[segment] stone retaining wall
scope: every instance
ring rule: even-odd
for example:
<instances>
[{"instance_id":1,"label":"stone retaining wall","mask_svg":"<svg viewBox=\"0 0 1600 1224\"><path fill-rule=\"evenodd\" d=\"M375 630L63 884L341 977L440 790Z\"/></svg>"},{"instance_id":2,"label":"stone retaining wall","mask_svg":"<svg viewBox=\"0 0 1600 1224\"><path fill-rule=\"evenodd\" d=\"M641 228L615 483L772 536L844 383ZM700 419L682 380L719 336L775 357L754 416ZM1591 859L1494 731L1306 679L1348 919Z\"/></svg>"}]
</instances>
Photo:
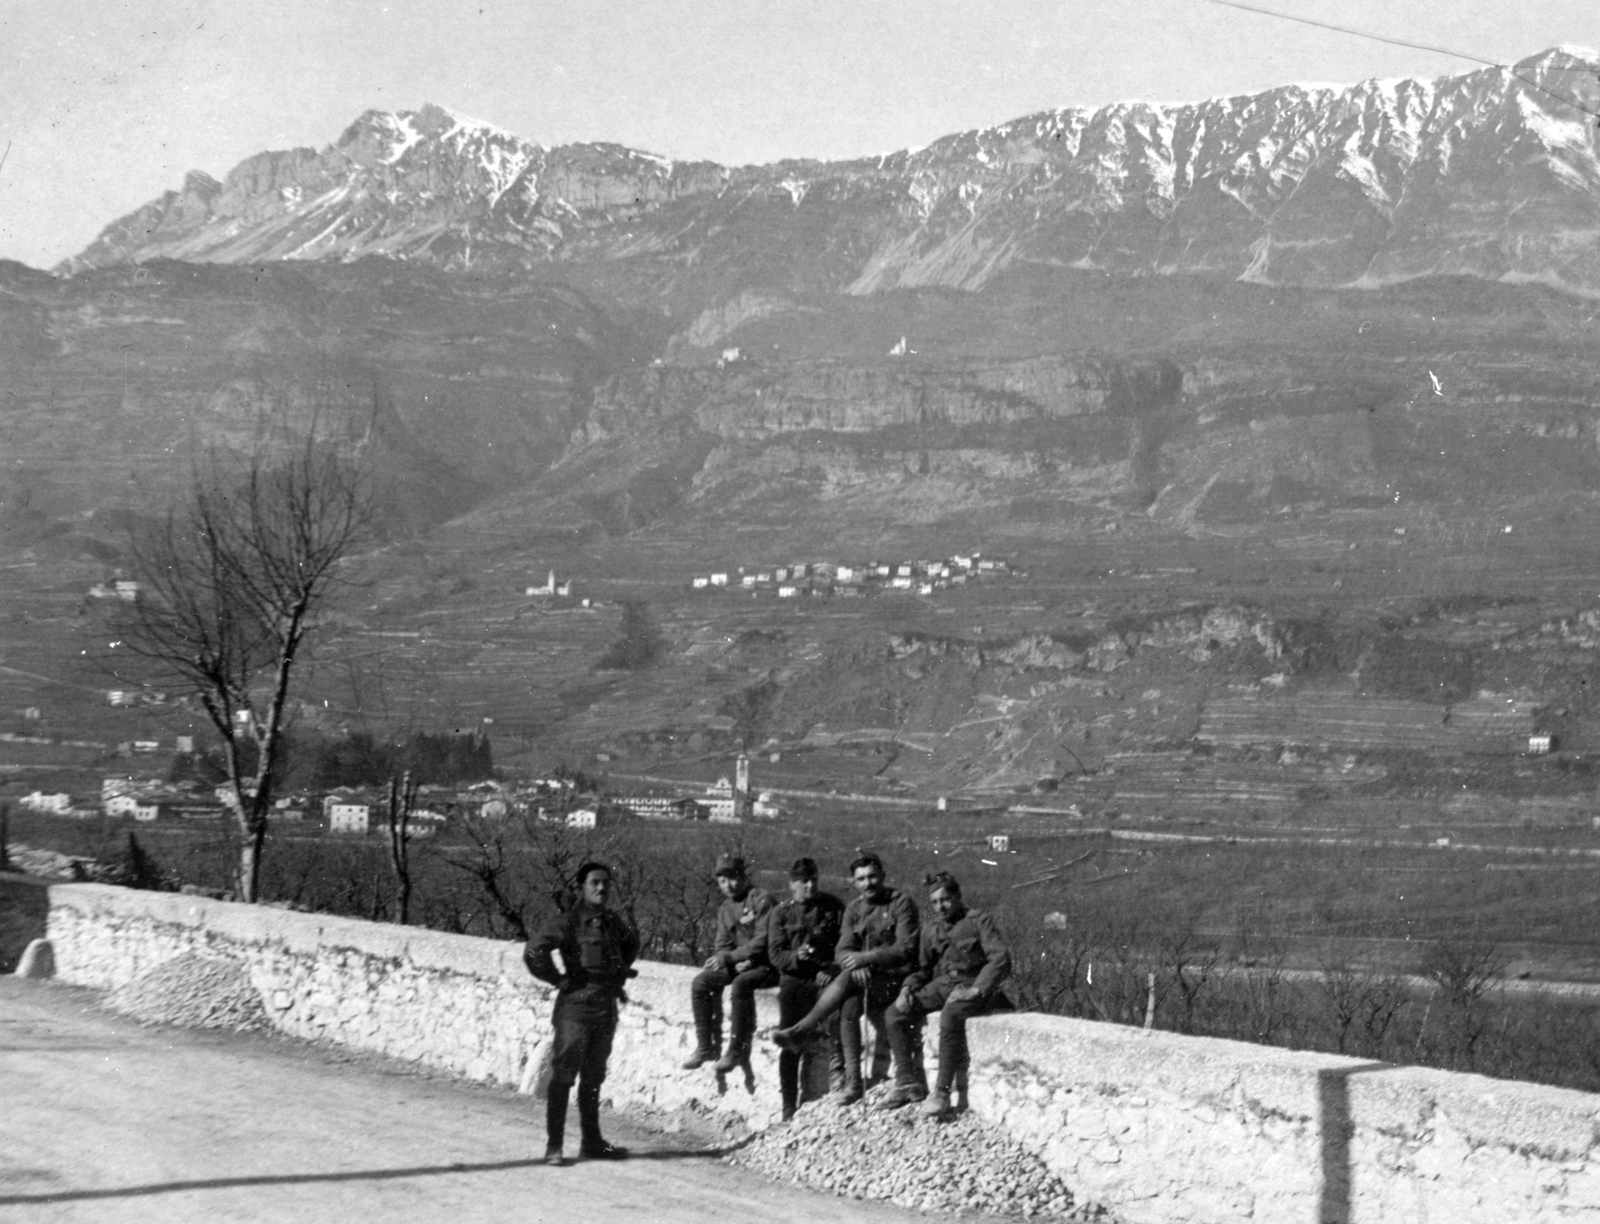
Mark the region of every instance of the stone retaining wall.
<instances>
[{"instance_id":1,"label":"stone retaining wall","mask_svg":"<svg viewBox=\"0 0 1600 1224\"><path fill-rule=\"evenodd\" d=\"M972 1107L1040 1155L1081 1197L1104 1204L1130 1224L1147 1221L1429 1224L1600 1219L1600 1095L1037 1015L1010 1015L972 1024ZM537 1094L541 1087L552 991L527 976L519 945L330 917L94 885L57 885L50 888L49 933L62 979L109 989L184 951L243 959L279 1028L294 1035L342 1042ZM712 1072L676 1069L692 1046L687 967L642 963L619 1029L606 1093L618 1108L672 1111L689 1108L721 1115L732 1129L765 1129L778 1113L773 1047L757 1043L754 1093L735 1082L719 1095ZM777 1021L769 991L759 1000L763 1027Z\"/></svg>"}]
</instances>

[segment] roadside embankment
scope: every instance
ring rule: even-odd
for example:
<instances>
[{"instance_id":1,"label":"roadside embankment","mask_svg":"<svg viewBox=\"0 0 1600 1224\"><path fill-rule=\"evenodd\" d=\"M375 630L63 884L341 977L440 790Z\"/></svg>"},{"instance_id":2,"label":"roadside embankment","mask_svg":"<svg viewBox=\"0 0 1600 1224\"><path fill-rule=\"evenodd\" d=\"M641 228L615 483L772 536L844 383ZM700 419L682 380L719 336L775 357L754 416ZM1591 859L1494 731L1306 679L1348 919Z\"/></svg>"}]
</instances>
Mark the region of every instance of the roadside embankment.
<instances>
[{"instance_id":1,"label":"roadside embankment","mask_svg":"<svg viewBox=\"0 0 1600 1224\"><path fill-rule=\"evenodd\" d=\"M1008 1015L973 1023L973 1112L1039 1159L1082 1202L1100 1203L1128 1222L1347 1221L1600 1221L1600 1095L1041 1015ZM226 958L243 963L274 1028L412 1060L471 1078L540 1092L548 1050L551 991L526 975L519 945L325 916L87 884L50 886L48 925L60 978L110 990L184 954ZM687 967L642 963L622 1018L606 1091L615 1107L659 1114L685 1110L718 1116L730 1133L771 1128L778 1114L775 1055L764 1042L755 1050L753 1092L735 1077L721 1094L711 1073L677 1070L692 1042ZM774 1000L761 998L760 1024L776 1021Z\"/></svg>"}]
</instances>

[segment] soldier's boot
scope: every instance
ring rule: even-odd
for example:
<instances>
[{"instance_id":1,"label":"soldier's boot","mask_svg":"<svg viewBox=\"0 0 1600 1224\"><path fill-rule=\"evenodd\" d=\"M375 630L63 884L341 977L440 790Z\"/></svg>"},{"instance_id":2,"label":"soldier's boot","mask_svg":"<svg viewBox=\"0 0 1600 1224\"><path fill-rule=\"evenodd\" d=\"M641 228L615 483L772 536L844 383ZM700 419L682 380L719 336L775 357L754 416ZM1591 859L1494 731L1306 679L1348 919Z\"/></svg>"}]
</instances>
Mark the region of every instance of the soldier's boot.
<instances>
[{"instance_id":1,"label":"soldier's boot","mask_svg":"<svg viewBox=\"0 0 1600 1224\"><path fill-rule=\"evenodd\" d=\"M946 1089L936 1087L934 1091L928 1095L922 1109L922 1113L927 1117L939 1119L952 1115L952 1106L950 1094Z\"/></svg>"},{"instance_id":2,"label":"soldier's boot","mask_svg":"<svg viewBox=\"0 0 1600 1224\"><path fill-rule=\"evenodd\" d=\"M792 1119L796 1111L800 1095L800 1086L802 1077L808 1070L801 1056L785 1051L778 1056L778 1072L781 1108L781 1119L786 1122Z\"/></svg>"},{"instance_id":3,"label":"soldier's boot","mask_svg":"<svg viewBox=\"0 0 1600 1224\"><path fill-rule=\"evenodd\" d=\"M968 1067L961 1066L956 1069L954 1079L955 1099L954 1110L959 1113L965 1113L969 1108L968 1083Z\"/></svg>"},{"instance_id":4,"label":"soldier's boot","mask_svg":"<svg viewBox=\"0 0 1600 1224\"><path fill-rule=\"evenodd\" d=\"M721 1044L721 1018L719 1000L715 997L692 991L691 1002L696 1034L696 1048L682 1066L683 1070L694 1070L706 1064L716 1061Z\"/></svg>"},{"instance_id":5,"label":"soldier's boot","mask_svg":"<svg viewBox=\"0 0 1600 1224\"><path fill-rule=\"evenodd\" d=\"M852 1072L848 1067L844 1074L842 1086L836 1096L837 1103L845 1106L854 1104L861 1101L864 1096L864 1089L859 1071Z\"/></svg>"},{"instance_id":6,"label":"soldier's boot","mask_svg":"<svg viewBox=\"0 0 1600 1224\"><path fill-rule=\"evenodd\" d=\"M551 1084L548 1088L546 1117L547 1121L547 1144L543 1163L559 1166L565 1164L563 1150L565 1123L570 1094L570 1085Z\"/></svg>"},{"instance_id":7,"label":"soldier's boot","mask_svg":"<svg viewBox=\"0 0 1600 1224\"><path fill-rule=\"evenodd\" d=\"M927 1089L920 1084L910 1083L897 1083L891 1089L888 1094L876 1104L875 1109L887 1111L898 1109L915 1102L924 1100L928 1095Z\"/></svg>"},{"instance_id":8,"label":"soldier's boot","mask_svg":"<svg viewBox=\"0 0 1600 1224\"><path fill-rule=\"evenodd\" d=\"M912 1074L916 1082L925 1088L928 1082L925 1065L925 1048L924 1033L926 1026L926 1017L920 1019L912 1034L913 1039L910 1044Z\"/></svg>"},{"instance_id":9,"label":"soldier's boot","mask_svg":"<svg viewBox=\"0 0 1600 1224\"><path fill-rule=\"evenodd\" d=\"M708 1025L703 1027L696 1024L696 1048L681 1065L683 1070L694 1070L706 1064L717 1061L721 1038L720 1032Z\"/></svg>"},{"instance_id":10,"label":"soldier's boot","mask_svg":"<svg viewBox=\"0 0 1600 1224\"><path fill-rule=\"evenodd\" d=\"M836 1099L842 1105L848 1105L860 1101L864 1095L864 1086L862 1082L862 1057L863 1053L860 1028L855 1019L842 1017L839 1030L840 1046L843 1065L843 1086Z\"/></svg>"},{"instance_id":11,"label":"soldier's boot","mask_svg":"<svg viewBox=\"0 0 1600 1224\"><path fill-rule=\"evenodd\" d=\"M887 1033L886 1026L869 1025L869 1032L872 1040L870 1066L870 1072L866 1081L869 1086L885 1082L890 1078L892 1063L892 1053Z\"/></svg>"},{"instance_id":12,"label":"soldier's boot","mask_svg":"<svg viewBox=\"0 0 1600 1224\"><path fill-rule=\"evenodd\" d=\"M715 1051L698 1045L691 1055L681 1065L683 1070L694 1070L715 1060L717 1056Z\"/></svg>"},{"instance_id":13,"label":"soldier's boot","mask_svg":"<svg viewBox=\"0 0 1600 1224\"><path fill-rule=\"evenodd\" d=\"M785 1028L772 1029L769 1036L781 1048L798 1054L802 1052L814 1029L803 1021Z\"/></svg>"},{"instance_id":14,"label":"soldier's boot","mask_svg":"<svg viewBox=\"0 0 1600 1224\"><path fill-rule=\"evenodd\" d=\"M578 1106L582 1139L579 1155L585 1159L615 1160L626 1158L629 1154L627 1149L610 1144L602 1137L600 1127L600 1086L581 1084L578 1091Z\"/></svg>"},{"instance_id":15,"label":"soldier's boot","mask_svg":"<svg viewBox=\"0 0 1600 1224\"><path fill-rule=\"evenodd\" d=\"M743 1026L734 1022L725 1053L716 1061L715 1068L718 1074L725 1075L741 1067L749 1068L754 1033L742 1030Z\"/></svg>"},{"instance_id":16,"label":"soldier's boot","mask_svg":"<svg viewBox=\"0 0 1600 1224\"><path fill-rule=\"evenodd\" d=\"M830 1034L827 1045L830 1092L837 1093L842 1092L846 1078L844 1053L836 1030Z\"/></svg>"}]
</instances>

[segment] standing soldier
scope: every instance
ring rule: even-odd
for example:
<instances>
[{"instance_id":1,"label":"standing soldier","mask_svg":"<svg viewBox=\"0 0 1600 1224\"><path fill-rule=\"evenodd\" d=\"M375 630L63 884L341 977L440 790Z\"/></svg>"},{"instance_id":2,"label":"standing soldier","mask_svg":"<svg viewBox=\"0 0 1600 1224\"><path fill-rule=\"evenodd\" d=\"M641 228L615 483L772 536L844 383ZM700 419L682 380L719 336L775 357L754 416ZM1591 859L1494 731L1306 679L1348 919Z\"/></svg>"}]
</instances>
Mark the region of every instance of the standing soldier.
<instances>
[{"instance_id":1,"label":"standing soldier","mask_svg":"<svg viewBox=\"0 0 1600 1224\"><path fill-rule=\"evenodd\" d=\"M548 920L525 948L524 962L535 977L558 988L553 1014L555 1034L547 1106L547 1143L545 1164L564 1164L562 1149L567 1108L573 1082L579 1082L578 1105L582 1136L580 1154L584 1159L623 1159L627 1150L609 1143L601 1136L599 1116L600 1093L617 1024L618 1008L640 947L639 935L608 907L612 874L606 865L591 861L580 865L575 877L581 896L571 909ZM554 961L555 952L560 952L560 968Z\"/></svg>"},{"instance_id":2,"label":"standing soldier","mask_svg":"<svg viewBox=\"0 0 1600 1224\"><path fill-rule=\"evenodd\" d=\"M716 860L715 876L724 900L718 911L713 952L691 984L691 1002L696 1031L697 1048L682 1066L689 1071L716 1059L715 1070L721 1075L748 1063L755 1030L756 1010L754 990L778 985L778 975L767 961L767 921L774 902L770 894L750 884L742 857L725 853ZM722 992L730 987L730 1028L726 1051L718 1058L721 1041Z\"/></svg>"},{"instance_id":3,"label":"standing soldier","mask_svg":"<svg viewBox=\"0 0 1600 1224\"><path fill-rule=\"evenodd\" d=\"M818 891L818 868L812 858L800 858L793 863L789 875L790 899L777 906L769 917L767 951L768 961L780 975L778 991L779 1027L792 1026L814 1006L822 989L838 974L831 959L839 937L845 905L834 896ZM784 1047L778 1058L782 1119L788 1122L798 1106L803 1071L808 1067L816 1044L809 1041L803 1051ZM843 1069L835 1022L825 1039L830 1053L830 1074L842 1083Z\"/></svg>"},{"instance_id":4,"label":"standing soldier","mask_svg":"<svg viewBox=\"0 0 1600 1224\"><path fill-rule=\"evenodd\" d=\"M790 1026L772 1031L773 1040L786 1049L798 1051L809 1034L837 1009L845 1068L840 1103L847 1105L863 1099L861 1018L864 1012L875 1031L883 1029L885 1009L895 1000L904 976L914 964L918 949L919 915L911 899L886 885L883 863L875 854L865 853L851 864L852 884L858 895L846 908L834 959L841 971L803 1019Z\"/></svg>"},{"instance_id":5,"label":"standing soldier","mask_svg":"<svg viewBox=\"0 0 1600 1224\"><path fill-rule=\"evenodd\" d=\"M922 929L917 968L907 977L887 1019L896 1072L894 1089L878 1108L893 1109L926 1097L925 1113L936 1118L951 1110L950 1092L955 1083L965 1084L969 1058L965 1024L969 1017L986 1013L992 1007L999 984L1011 972L1010 952L993 919L986 912L965 907L958 881L946 871L928 877L930 922ZM923 1018L932 1012L940 1012L937 1080L930 1097L919 1055Z\"/></svg>"}]
</instances>

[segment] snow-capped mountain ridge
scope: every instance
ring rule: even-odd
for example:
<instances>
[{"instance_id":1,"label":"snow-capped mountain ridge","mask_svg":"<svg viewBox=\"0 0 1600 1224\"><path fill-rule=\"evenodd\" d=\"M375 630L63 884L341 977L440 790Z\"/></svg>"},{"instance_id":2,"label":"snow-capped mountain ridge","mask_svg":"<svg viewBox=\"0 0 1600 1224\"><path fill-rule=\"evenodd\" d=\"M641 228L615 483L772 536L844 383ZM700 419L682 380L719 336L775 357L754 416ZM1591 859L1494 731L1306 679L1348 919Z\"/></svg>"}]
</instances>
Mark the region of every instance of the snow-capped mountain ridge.
<instances>
[{"instance_id":1,"label":"snow-capped mountain ridge","mask_svg":"<svg viewBox=\"0 0 1600 1224\"><path fill-rule=\"evenodd\" d=\"M193 173L181 188L114 224L66 270L163 256L190 260L349 259L375 254L463 269L508 271L548 262L664 261L647 276L656 292L679 293L685 267L717 266L723 295L749 287L860 292L933 284L976 289L1013 263L1044 262L1135 275L1179 272L1296 284L1369 285L1440 273L1541 282L1600 295L1600 167L1591 112L1600 111L1600 56L1562 47L1506 67L1489 67L1437 80L1368 80L1341 90L1285 85L1259 93L1186 104L1131 102L1055 110L944 137L921 149L844 162L791 161L739 169L670 159L609 143L543 146L430 103L414 111L367 111L328 148L262 153L237 166L222 183Z\"/></svg>"}]
</instances>

